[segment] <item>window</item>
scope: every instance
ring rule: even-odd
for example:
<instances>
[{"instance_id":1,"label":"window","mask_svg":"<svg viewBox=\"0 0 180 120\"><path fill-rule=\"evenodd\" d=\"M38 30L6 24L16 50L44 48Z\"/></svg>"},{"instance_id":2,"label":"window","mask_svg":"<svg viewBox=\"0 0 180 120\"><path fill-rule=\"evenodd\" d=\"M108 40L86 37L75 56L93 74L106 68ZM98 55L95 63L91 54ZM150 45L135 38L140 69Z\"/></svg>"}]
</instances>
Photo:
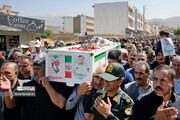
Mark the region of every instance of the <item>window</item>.
<instances>
[{"instance_id":1,"label":"window","mask_svg":"<svg viewBox=\"0 0 180 120\"><path fill-rule=\"evenodd\" d=\"M6 13L9 14L9 10L6 10Z\"/></svg>"}]
</instances>

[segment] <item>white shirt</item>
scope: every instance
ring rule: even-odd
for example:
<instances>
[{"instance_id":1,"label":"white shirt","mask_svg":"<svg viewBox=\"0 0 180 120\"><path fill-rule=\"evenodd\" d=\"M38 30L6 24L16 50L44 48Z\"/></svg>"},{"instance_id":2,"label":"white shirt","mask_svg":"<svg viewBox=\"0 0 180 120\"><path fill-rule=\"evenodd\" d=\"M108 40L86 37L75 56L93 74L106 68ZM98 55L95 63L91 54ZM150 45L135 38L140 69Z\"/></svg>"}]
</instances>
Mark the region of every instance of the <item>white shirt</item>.
<instances>
[{"instance_id":1,"label":"white shirt","mask_svg":"<svg viewBox=\"0 0 180 120\"><path fill-rule=\"evenodd\" d=\"M46 53L40 51L39 53L34 52L31 54L31 58L33 58L35 55L35 57L33 61L41 59L45 59L46 55Z\"/></svg>"},{"instance_id":2,"label":"white shirt","mask_svg":"<svg viewBox=\"0 0 180 120\"><path fill-rule=\"evenodd\" d=\"M179 97L180 95L180 79L179 79L175 77L174 92L176 92Z\"/></svg>"}]
</instances>

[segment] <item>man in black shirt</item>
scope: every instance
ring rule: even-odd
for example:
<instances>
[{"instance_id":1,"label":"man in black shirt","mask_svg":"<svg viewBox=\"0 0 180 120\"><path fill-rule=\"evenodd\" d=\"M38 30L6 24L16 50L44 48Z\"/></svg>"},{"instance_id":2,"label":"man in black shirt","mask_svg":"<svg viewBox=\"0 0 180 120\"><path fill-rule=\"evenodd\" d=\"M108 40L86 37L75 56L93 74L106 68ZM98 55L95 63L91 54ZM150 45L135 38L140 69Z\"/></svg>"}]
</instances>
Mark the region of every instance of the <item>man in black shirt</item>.
<instances>
[{"instance_id":1,"label":"man in black shirt","mask_svg":"<svg viewBox=\"0 0 180 120\"><path fill-rule=\"evenodd\" d=\"M65 83L49 82L48 78L43 76L45 76L45 60L36 60L33 64L33 68L34 78L33 80L29 82L24 84L23 86L26 86L31 87L31 86L35 87L35 96L23 96L19 97L13 96L5 96L5 102L8 109L20 108L23 108L21 109L22 115L22 119L25 120L48 120L52 119L53 120L58 120L65 117L66 113L68 112L64 110L64 108L66 100L73 90L75 88L71 87L67 87ZM10 93L11 92L10 85L8 81L9 80L4 80L3 84L2 84L6 93ZM68 116L66 116L67 119L72 119L74 114L72 113Z\"/></svg>"},{"instance_id":2,"label":"man in black shirt","mask_svg":"<svg viewBox=\"0 0 180 120\"><path fill-rule=\"evenodd\" d=\"M169 120L173 119L180 120L180 114L178 114L178 111L180 111L180 97L176 95L172 92L172 88L174 85L175 79L174 81L175 75L175 71L170 66L164 65L158 65L154 70L153 85L154 91L150 93L139 97L136 101L134 106L133 107L133 120Z\"/></svg>"},{"instance_id":3,"label":"man in black shirt","mask_svg":"<svg viewBox=\"0 0 180 120\"><path fill-rule=\"evenodd\" d=\"M20 114L16 113L16 111L14 112L13 113L10 109L10 111L6 108L4 100L4 87L3 85L4 79L9 81L11 90L14 91L15 91L16 88L19 84L17 76L18 74L19 73L17 64L16 64L12 62L8 62L4 64L3 63L3 67L2 65L0 72L1 70L0 81L0 94L1 92L0 101L0 120L11 120L15 118L18 118Z\"/></svg>"}]
</instances>

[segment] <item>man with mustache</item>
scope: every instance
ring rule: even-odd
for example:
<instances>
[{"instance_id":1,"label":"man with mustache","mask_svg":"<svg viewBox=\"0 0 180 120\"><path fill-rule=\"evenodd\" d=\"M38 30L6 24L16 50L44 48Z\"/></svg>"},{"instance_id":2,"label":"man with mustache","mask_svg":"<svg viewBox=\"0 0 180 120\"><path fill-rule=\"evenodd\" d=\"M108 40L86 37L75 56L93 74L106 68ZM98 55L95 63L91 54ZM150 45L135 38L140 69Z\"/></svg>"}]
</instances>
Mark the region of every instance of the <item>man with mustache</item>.
<instances>
[{"instance_id":1,"label":"man with mustache","mask_svg":"<svg viewBox=\"0 0 180 120\"><path fill-rule=\"evenodd\" d=\"M120 86L122 83L124 75L124 69L122 65L118 63L114 62L111 62L106 68L105 73L104 73L97 75L99 77L103 79L104 81L104 89L98 91L93 98L92 106L91 108L94 114L95 120L117 120L121 119L122 120L129 120L132 114L132 109L131 109L134 103L132 99L123 91L121 90Z\"/></svg>"},{"instance_id":2,"label":"man with mustache","mask_svg":"<svg viewBox=\"0 0 180 120\"><path fill-rule=\"evenodd\" d=\"M174 81L175 75L175 71L170 66L164 65L158 65L154 70L153 85L154 91L148 94L140 96L137 100L134 106L133 107L133 120L176 120L180 120L180 114L178 114L178 111L180 111L180 97L175 94L172 92L172 88L174 85L175 79Z\"/></svg>"},{"instance_id":3,"label":"man with mustache","mask_svg":"<svg viewBox=\"0 0 180 120\"><path fill-rule=\"evenodd\" d=\"M34 86L35 88L35 96L24 96L18 97L14 94L11 96L5 96L5 100L6 106L10 112L11 111L21 113L21 119L24 120L50 120L50 119L54 120L58 120L62 118L67 114L69 114L70 115L65 117L68 119L72 119L74 118L73 113L70 113L70 111L65 111L64 109L66 101L66 100L73 90L73 87L67 87L65 83L63 83L53 82L49 81L47 77L45 77L45 61L44 59L40 59L33 62L33 69L34 79L28 82L23 84L24 87L30 87ZM0 88L5 90L5 93L9 94L13 93L12 92L9 80L10 79L4 78L0 80ZM23 108L20 110L16 108L18 108ZM18 92L20 91L15 91ZM13 118L16 119L18 118Z\"/></svg>"},{"instance_id":4,"label":"man with mustache","mask_svg":"<svg viewBox=\"0 0 180 120\"><path fill-rule=\"evenodd\" d=\"M124 64L123 63L124 70L126 70L130 68L134 67L134 66L136 59L137 54L137 50L133 49L131 49L129 54L128 57L128 62Z\"/></svg>"},{"instance_id":5,"label":"man with mustache","mask_svg":"<svg viewBox=\"0 0 180 120\"><path fill-rule=\"evenodd\" d=\"M15 91L17 86L20 84L18 78L17 79L18 73L19 73L17 64L16 64L12 62L8 62L4 64L3 63L3 67L2 65L0 72L1 70L0 79L0 92L1 94L2 96L0 96L0 120L11 120L15 118L19 118L20 114L19 114L16 112L12 111L8 111L5 105L4 96L2 94L2 93L6 93L5 92L2 88L2 84L3 86L2 82L5 81L2 79L8 79L10 84L9 83L11 90L14 92Z\"/></svg>"},{"instance_id":6,"label":"man with mustache","mask_svg":"<svg viewBox=\"0 0 180 120\"><path fill-rule=\"evenodd\" d=\"M136 63L140 61L144 61L147 62L147 56L144 51L140 52L139 52L136 57ZM134 67L127 70L127 71L132 74L132 75L135 80L135 68ZM153 72L151 69L150 72L149 79L152 80L153 78Z\"/></svg>"},{"instance_id":7,"label":"man with mustache","mask_svg":"<svg viewBox=\"0 0 180 120\"><path fill-rule=\"evenodd\" d=\"M143 61L139 61L141 62L137 62L135 66L135 72L134 70L135 76L135 81L133 82L131 82L127 84L125 84L124 90L135 102L137 98L137 97L143 94L148 93L152 91L153 91L153 86L152 81L149 80L150 70L150 68L147 62Z\"/></svg>"}]
</instances>

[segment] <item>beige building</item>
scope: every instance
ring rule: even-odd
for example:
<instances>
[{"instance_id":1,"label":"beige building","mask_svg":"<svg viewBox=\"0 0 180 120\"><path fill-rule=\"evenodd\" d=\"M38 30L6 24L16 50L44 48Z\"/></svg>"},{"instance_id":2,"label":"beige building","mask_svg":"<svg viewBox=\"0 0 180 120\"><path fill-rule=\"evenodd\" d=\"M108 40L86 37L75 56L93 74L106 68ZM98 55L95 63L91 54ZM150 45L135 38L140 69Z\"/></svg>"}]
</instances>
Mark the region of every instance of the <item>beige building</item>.
<instances>
[{"instance_id":1,"label":"beige building","mask_svg":"<svg viewBox=\"0 0 180 120\"><path fill-rule=\"evenodd\" d=\"M5 14L14 15L18 16L19 14L19 12L13 11L12 12L12 7L7 5L3 5L3 8L0 8L0 13Z\"/></svg>"},{"instance_id":2,"label":"beige building","mask_svg":"<svg viewBox=\"0 0 180 120\"><path fill-rule=\"evenodd\" d=\"M12 11L12 7L7 5L4 5L2 9L0 9L0 48L2 48L2 45L6 44L6 48L12 47L16 44L14 43L19 43L24 44L29 41L36 39L37 34L39 33L43 33L44 31L44 20L39 20L25 17L19 16L18 17L19 13L20 12L16 12Z\"/></svg>"},{"instance_id":3,"label":"beige building","mask_svg":"<svg viewBox=\"0 0 180 120\"><path fill-rule=\"evenodd\" d=\"M151 27L151 35L155 36L159 35L159 26L155 24L154 23Z\"/></svg>"},{"instance_id":4,"label":"beige building","mask_svg":"<svg viewBox=\"0 0 180 120\"><path fill-rule=\"evenodd\" d=\"M144 19L143 20L144 16L143 18L143 14L140 13L137 8L133 7L135 8L135 29L136 37L142 36L143 35L144 27Z\"/></svg>"},{"instance_id":5,"label":"beige building","mask_svg":"<svg viewBox=\"0 0 180 120\"><path fill-rule=\"evenodd\" d=\"M144 36L148 36L151 35L151 28L148 22L145 22L144 25Z\"/></svg>"}]
</instances>

